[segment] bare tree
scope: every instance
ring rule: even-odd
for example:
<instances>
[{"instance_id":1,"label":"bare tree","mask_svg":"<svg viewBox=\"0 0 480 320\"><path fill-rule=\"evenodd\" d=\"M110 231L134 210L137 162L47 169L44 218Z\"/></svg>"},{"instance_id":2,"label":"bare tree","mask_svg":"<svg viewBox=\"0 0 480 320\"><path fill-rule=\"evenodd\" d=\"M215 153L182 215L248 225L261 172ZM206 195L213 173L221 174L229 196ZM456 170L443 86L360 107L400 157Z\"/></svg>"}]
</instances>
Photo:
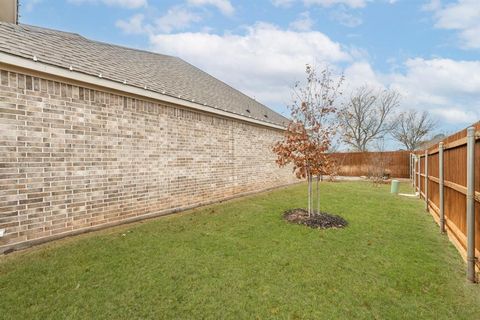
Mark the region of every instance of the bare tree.
<instances>
[{"instance_id":1,"label":"bare tree","mask_svg":"<svg viewBox=\"0 0 480 320\"><path fill-rule=\"evenodd\" d=\"M376 152L370 153L370 158L369 173L368 175L372 182L374 186L377 186L383 182L390 177L390 173L388 169L391 163L391 159L385 156L385 139L381 139L375 141L375 145Z\"/></svg>"},{"instance_id":2,"label":"bare tree","mask_svg":"<svg viewBox=\"0 0 480 320\"><path fill-rule=\"evenodd\" d=\"M367 151L370 143L382 138L393 129L393 122L389 120L395 109L399 104L399 95L396 91L386 90L379 92L365 85L354 92L351 96L346 106L339 113L339 120L343 133L343 139L345 143L357 151Z\"/></svg>"},{"instance_id":3,"label":"bare tree","mask_svg":"<svg viewBox=\"0 0 480 320\"><path fill-rule=\"evenodd\" d=\"M425 138L435 127L436 123L429 115L426 111L420 113L415 110L409 110L409 111L401 113L396 120L397 124L392 132L392 136L403 145L404 145L407 150L412 151L418 148Z\"/></svg>"}]
</instances>

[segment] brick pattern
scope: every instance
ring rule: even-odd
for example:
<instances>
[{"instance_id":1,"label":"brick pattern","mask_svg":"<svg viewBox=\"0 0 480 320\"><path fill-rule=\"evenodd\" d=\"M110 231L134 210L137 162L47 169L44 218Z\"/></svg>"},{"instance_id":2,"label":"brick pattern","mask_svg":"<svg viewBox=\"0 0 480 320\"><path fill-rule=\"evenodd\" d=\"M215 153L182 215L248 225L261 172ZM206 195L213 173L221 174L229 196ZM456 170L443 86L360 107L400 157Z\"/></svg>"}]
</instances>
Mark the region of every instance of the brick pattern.
<instances>
[{"instance_id":1,"label":"brick pattern","mask_svg":"<svg viewBox=\"0 0 480 320\"><path fill-rule=\"evenodd\" d=\"M279 169L274 162L275 157L271 151L272 144L282 136L281 131L172 106L40 78L28 75L0 70L0 228L6 228L6 234L0 241L0 249L22 242L61 234L158 212L220 200L242 193L260 190L295 182L290 169Z\"/></svg>"},{"instance_id":2,"label":"brick pattern","mask_svg":"<svg viewBox=\"0 0 480 320\"><path fill-rule=\"evenodd\" d=\"M101 74L104 79L108 79L118 83L126 82L130 85L140 88L147 86L149 91L166 94L202 104L259 120L282 125L289 120L258 102L181 59L176 57L122 47L90 40L77 34L21 24L19 25L0 22L0 52L30 60L35 56L39 62L65 69L71 66L77 72L96 77Z\"/></svg>"}]
</instances>

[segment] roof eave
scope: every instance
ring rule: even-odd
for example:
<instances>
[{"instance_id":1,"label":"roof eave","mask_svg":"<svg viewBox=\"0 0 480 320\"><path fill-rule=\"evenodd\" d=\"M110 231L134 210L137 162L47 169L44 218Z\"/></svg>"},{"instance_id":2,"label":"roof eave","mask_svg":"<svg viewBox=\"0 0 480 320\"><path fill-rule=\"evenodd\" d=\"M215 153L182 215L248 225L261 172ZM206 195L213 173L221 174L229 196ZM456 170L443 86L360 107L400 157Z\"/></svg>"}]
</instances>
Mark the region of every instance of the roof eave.
<instances>
[{"instance_id":1,"label":"roof eave","mask_svg":"<svg viewBox=\"0 0 480 320\"><path fill-rule=\"evenodd\" d=\"M105 78L91 75L49 64L40 61L36 61L13 55L4 52L0 52L0 64L4 64L31 70L38 72L47 74L84 83L91 85L98 86L143 97L186 107L192 109L242 121L275 129L284 130L285 126L259 120L210 106L187 100L145 89L115 81Z\"/></svg>"}]
</instances>

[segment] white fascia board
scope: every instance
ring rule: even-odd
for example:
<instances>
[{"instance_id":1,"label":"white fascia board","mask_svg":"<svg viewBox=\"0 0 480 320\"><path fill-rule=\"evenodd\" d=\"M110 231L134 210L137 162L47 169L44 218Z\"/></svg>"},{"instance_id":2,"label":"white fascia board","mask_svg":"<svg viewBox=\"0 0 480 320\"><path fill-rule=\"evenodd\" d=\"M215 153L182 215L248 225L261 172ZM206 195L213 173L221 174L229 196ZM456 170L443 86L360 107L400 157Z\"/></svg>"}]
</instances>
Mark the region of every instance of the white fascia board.
<instances>
[{"instance_id":1,"label":"white fascia board","mask_svg":"<svg viewBox=\"0 0 480 320\"><path fill-rule=\"evenodd\" d=\"M2 63L39 72L88 84L102 87L131 94L178 105L197 110L259 125L276 129L285 130L284 126L262 121L256 119L220 109L164 94L159 93L142 88L137 87L107 79L90 75L76 71L71 71L68 69L20 57L0 52L0 63Z\"/></svg>"}]
</instances>

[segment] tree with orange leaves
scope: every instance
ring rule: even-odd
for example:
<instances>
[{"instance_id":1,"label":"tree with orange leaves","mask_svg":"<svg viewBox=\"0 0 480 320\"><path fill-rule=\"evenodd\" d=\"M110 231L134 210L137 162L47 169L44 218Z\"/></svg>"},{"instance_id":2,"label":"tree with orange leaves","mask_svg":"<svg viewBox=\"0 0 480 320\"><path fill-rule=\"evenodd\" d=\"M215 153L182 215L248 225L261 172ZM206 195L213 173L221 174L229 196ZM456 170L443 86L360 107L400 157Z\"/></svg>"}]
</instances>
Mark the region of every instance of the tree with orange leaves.
<instances>
[{"instance_id":1,"label":"tree with orange leaves","mask_svg":"<svg viewBox=\"0 0 480 320\"><path fill-rule=\"evenodd\" d=\"M308 214L311 215L313 210L313 200L312 191L313 177L317 177L317 211L320 212L319 181L321 176L329 173L330 164L326 154L331 146L332 139L336 132L337 126L335 119L335 114L338 107L338 99L341 95L340 88L343 82L343 76L334 81L330 70L326 69L318 75L313 67L306 65L306 82L303 86L300 82L296 83L293 90L293 102L290 107L292 119L285 132L284 140L276 143L272 150L278 155L276 161L279 166L293 165L293 171L299 179L307 179L308 185Z\"/></svg>"}]
</instances>

